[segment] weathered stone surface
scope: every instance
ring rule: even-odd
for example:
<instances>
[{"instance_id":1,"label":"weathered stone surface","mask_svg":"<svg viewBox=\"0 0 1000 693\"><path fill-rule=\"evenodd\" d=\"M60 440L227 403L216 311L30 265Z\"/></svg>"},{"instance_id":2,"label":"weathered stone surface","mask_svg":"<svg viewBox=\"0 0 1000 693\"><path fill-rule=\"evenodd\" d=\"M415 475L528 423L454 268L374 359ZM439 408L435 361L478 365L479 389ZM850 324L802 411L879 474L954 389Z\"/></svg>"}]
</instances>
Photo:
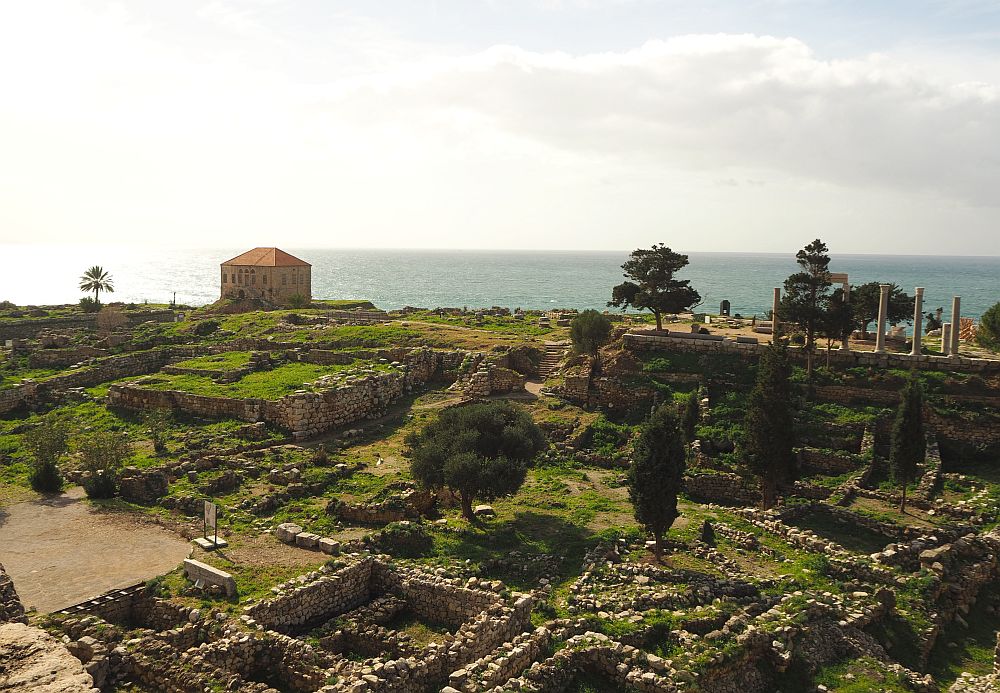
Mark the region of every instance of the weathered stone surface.
<instances>
[{"instance_id":1,"label":"weathered stone surface","mask_svg":"<svg viewBox=\"0 0 1000 693\"><path fill-rule=\"evenodd\" d=\"M85 671L82 663L68 651L64 645L40 629L21 623L0 624L0 691L31 691L39 693L96 693L92 676Z\"/></svg>"},{"instance_id":2,"label":"weathered stone surface","mask_svg":"<svg viewBox=\"0 0 1000 693\"><path fill-rule=\"evenodd\" d=\"M275 536L281 541L285 543L295 543L296 536L304 531L302 527L293 523L285 523L278 525L275 529Z\"/></svg>"},{"instance_id":3,"label":"weathered stone surface","mask_svg":"<svg viewBox=\"0 0 1000 693\"><path fill-rule=\"evenodd\" d=\"M231 574L209 565L192 559L185 559L184 564L184 571L186 576L193 581L201 580L209 584L217 585L225 589L227 596L232 596L236 594L236 585L235 580Z\"/></svg>"}]
</instances>

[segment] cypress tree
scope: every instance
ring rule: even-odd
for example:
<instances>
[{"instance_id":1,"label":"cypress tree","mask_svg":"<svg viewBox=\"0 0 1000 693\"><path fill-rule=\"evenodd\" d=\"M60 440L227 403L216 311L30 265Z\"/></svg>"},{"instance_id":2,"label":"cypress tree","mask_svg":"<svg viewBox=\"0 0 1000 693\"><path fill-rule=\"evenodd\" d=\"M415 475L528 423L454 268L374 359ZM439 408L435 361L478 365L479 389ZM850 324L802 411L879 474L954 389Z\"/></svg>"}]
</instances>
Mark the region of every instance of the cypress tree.
<instances>
[{"instance_id":1,"label":"cypress tree","mask_svg":"<svg viewBox=\"0 0 1000 693\"><path fill-rule=\"evenodd\" d=\"M889 465L893 480L900 485L901 490L900 513L905 511L907 485L914 479L917 465L924 461L926 450L926 440L924 431L922 414L923 404L923 394L921 385L912 372L901 394L900 404L897 409L892 429Z\"/></svg>"},{"instance_id":2,"label":"cypress tree","mask_svg":"<svg viewBox=\"0 0 1000 693\"><path fill-rule=\"evenodd\" d=\"M745 421L745 431L740 447L740 457L753 475L760 478L762 491L762 507L768 510L774 503L779 482L791 480L795 475L794 441L790 378L791 369L784 348L772 345L762 352L758 363L755 384L749 396Z\"/></svg>"},{"instance_id":3,"label":"cypress tree","mask_svg":"<svg viewBox=\"0 0 1000 693\"><path fill-rule=\"evenodd\" d=\"M695 440L696 428L700 420L700 404L699 400L700 392L699 388L695 388L689 395L685 402L682 414L682 426L684 435L685 443L689 445Z\"/></svg>"},{"instance_id":4,"label":"cypress tree","mask_svg":"<svg viewBox=\"0 0 1000 693\"><path fill-rule=\"evenodd\" d=\"M662 555L662 539L677 517L677 497L680 490L685 469L685 451L680 427L671 406L660 405L642 427L633 449L633 457L628 476L628 486L630 499L634 507L635 518L654 536L657 561Z\"/></svg>"}]
</instances>

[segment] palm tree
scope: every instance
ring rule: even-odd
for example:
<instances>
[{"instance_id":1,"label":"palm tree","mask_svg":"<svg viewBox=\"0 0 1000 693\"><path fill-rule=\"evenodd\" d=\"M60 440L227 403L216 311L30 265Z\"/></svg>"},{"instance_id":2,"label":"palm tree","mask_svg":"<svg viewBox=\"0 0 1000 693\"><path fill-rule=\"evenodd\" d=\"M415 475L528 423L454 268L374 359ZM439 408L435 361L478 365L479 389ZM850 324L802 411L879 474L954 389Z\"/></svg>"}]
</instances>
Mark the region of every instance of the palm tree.
<instances>
[{"instance_id":1,"label":"palm tree","mask_svg":"<svg viewBox=\"0 0 1000 693\"><path fill-rule=\"evenodd\" d=\"M114 292L111 276L101 266L93 266L86 271L81 277L80 282L80 289L83 291L93 291L95 303L99 302L99 291Z\"/></svg>"}]
</instances>

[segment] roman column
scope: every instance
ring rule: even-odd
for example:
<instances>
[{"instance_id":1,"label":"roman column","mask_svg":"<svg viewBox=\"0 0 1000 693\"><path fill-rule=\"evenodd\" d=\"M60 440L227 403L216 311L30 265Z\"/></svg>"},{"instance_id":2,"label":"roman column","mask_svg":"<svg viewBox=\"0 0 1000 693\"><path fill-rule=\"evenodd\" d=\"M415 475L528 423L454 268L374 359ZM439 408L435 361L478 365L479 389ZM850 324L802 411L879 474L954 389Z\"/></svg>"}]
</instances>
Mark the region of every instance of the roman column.
<instances>
[{"instance_id":1,"label":"roman column","mask_svg":"<svg viewBox=\"0 0 1000 693\"><path fill-rule=\"evenodd\" d=\"M891 285L887 284L880 284L880 296L879 307L876 342L875 353L883 353L886 351L885 342L885 332L889 295Z\"/></svg>"},{"instance_id":2,"label":"roman column","mask_svg":"<svg viewBox=\"0 0 1000 693\"><path fill-rule=\"evenodd\" d=\"M850 351L849 338L850 340L850 330L842 339L841 350L844 354ZM846 281L843 286L843 301L845 304L850 303L850 285Z\"/></svg>"},{"instance_id":3,"label":"roman column","mask_svg":"<svg viewBox=\"0 0 1000 693\"><path fill-rule=\"evenodd\" d=\"M942 331L941 354L946 356L950 354L951 344L951 323L943 323L941 330Z\"/></svg>"},{"instance_id":4,"label":"roman column","mask_svg":"<svg viewBox=\"0 0 1000 693\"><path fill-rule=\"evenodd\" d=\"M952 305L952 313L950 343L949 355L956 358L959 354L960 346L960 297L954 295Z\"/></svg>"},{"instance_id":5,"label":"roman column","mask_svg":"<svg viewBox=\"0 0 1000 693\"><path fill-rule=\"evenodd\" d=\"M922 309L922 304L924 288L922 287L915 288L914 307L913 334L911 356L917 356L921 354Z\"/></svg>"},{"instance_id":6,"label":"roman column","mask_svg":"<svg viewBox=\"0 0 1000 693\"><path fill-rule=\"evenodd\" d=\"M776 287L773 291L772 318L772 343L776 343L778 335L778 314L780 301L781 289Z\"/></svg>"}]
</instances>

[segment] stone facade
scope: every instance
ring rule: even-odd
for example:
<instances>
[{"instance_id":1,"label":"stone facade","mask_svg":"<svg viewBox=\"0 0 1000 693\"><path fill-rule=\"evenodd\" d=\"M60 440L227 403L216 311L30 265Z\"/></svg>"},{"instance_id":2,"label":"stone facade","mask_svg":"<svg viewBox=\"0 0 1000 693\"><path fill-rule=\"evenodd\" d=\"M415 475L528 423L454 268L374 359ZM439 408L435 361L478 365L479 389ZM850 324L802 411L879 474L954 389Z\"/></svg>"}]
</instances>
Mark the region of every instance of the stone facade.
<instances>
[{"instance_id":1,"label":"stone facade","mask_svg":"<svg viewBox=\"0 0 1000 693\"><path fill-rule=\"evenodd\" d=\"M311 282L311 265L276 248L256 248L221 264L220 275L221 298L238 300L249 299L258 299L274 305L288 305L293 296L301 296L307 304L312 301Z\"/></svg>"}]
</instances>

